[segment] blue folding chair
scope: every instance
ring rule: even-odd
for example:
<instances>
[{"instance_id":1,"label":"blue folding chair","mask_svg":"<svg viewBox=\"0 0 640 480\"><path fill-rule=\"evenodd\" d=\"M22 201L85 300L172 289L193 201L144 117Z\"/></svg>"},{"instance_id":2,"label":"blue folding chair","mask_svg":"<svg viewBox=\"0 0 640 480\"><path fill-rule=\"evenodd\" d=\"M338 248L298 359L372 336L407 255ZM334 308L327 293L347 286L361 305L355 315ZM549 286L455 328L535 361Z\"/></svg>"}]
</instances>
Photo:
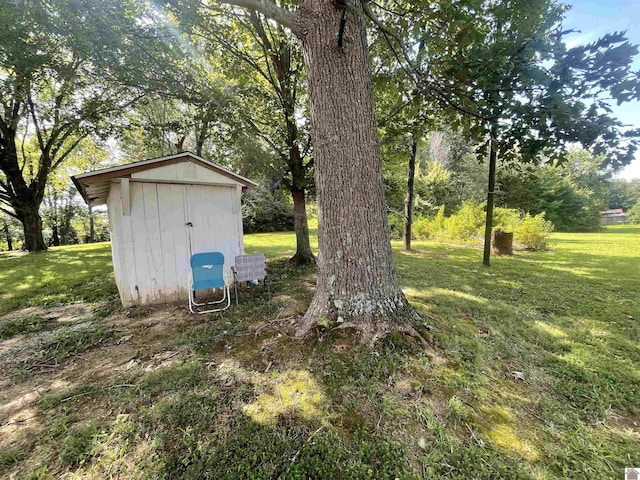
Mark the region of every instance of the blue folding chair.
<instances>
[{"instance_id":1,"label":"blue folding chair","mask_svg":"<svg viewBox=\"0 0 640 480\"><path fill-rule=\"evenodd\" d=\"M190 258L191 271L191 275L189 287L189 310L193 313L204 314L226 310L230 305L230 299L229 288L226 284L224 277L224 255L219 252L194 253ZM201 290L212 289L223 288L223 296L221 300L199 303L195 302L195 292ZM216 305L226 301L226 306L223 307L200 311L197 307L202 307L206 305Z\"/></svg>"}]
</instances>

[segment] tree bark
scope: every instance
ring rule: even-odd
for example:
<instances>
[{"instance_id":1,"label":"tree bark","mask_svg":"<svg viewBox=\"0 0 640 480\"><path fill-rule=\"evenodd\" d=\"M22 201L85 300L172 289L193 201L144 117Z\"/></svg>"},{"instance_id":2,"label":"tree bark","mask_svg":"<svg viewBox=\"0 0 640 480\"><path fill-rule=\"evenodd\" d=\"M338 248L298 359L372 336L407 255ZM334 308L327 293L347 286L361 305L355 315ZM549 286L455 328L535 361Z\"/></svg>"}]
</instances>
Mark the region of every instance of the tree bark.
<instances>
[{"instance_id":1,"label":"tree bark","mask_svg":"<svg viewBox=\"0 0 640 480\"><path fill-rule=\"evenodd\" d=\"M17 129L9 128L3 124L0 135L2 142L0 161L0 167L5 175L11 192L8 202L14 210L16 218L22 223L24 231L24 240L23 249L31 252L47 250L42 233L42 222L39 212L39 207L42 201L47 177L49 172L50 158L41 154L40 161L40 169L35 179L30 184L26 183L18 163L18 156L15 141Z\"/></svg>"},{"instance_id":2,"label":"tree bark","mask_svg":"<svg viewBox=\"0 0 640 480\"><path fill-rule=\"evenodd\" d=\"M491 127L490 151L489 160L489 174L486 213L485 232L483 262L483 266L490 266L492 229L493 221L494 196L497 158L497 127L494 122Z\"/></svg>"},{"instance_id":3,"label":"tree bark","mask_svg":"<svg viewBox=\"0 0 640 480\"><path fill-rule=\"evenodd\" d=\"M34 252L43 251L47 249L46 245L43 238L43 227L42 220L39 214L37 205L25 205L24 208L16 212L20 221L22 222L24 229L24 241L23 250Z\"/></svg>"},{"instance_id":4,"label":"tree bark","mask_svg":"<svg viewBox=\"0 0 640 480\"><path fill-rule=\"evenodd\" d=\"M315 175L319 216L319 249L317 287L308 310L297 326L298 336L307 335L322 318L361 330L363 340L372 341L390 331L406 330L408 321L418 317L405 298L396 277L391 248L383 186L381 156L374 109L371 75L363 14L360 2L350 3L343 35L345 47L339 48L337 42L341 11L334 2L326 0L306 0L301 3L294 19L293 30L300 39L308 76L310 109L314 147Z\"/></svg>"},{"instance_id":5,"label":"tree bark","mask_svg":"<svg viewBox=\"0 0 640 480\"><path fill-rule=\"evenodd\" d=\"M404 251L411 251L412 223L413 202L414 190L415 167L417 148L417 143L413 134L410 141L410 145L408 168L407 193L405 200L405 213L404 236Z\"/></svg>"},{"instance_id":6,"label":"tree bark","mask_svg":"<svg viewBox=\"0 0 640 480\"><path fill-rule=\"evenodd\" d=\"M277 45L272 45L267 36L263 25L256 16L252 16L252 20L256 29L266 48L272 50L270 61L276 75L273 84L280 102L286 129L286 142L287 152L286 163L291 175L291 182L285 182L292 195L294 207L294 228L296 235L296 252L291 259L292 263L303 265L315 263L315 258L311 250L307 218L305 193L310 182L308 164L304 165L304 159L299 146L299 131L295 120L296 98L296 84L298 75L292 67L292 47L287 40L280 40Z\"/></svg>"}]
</instances>

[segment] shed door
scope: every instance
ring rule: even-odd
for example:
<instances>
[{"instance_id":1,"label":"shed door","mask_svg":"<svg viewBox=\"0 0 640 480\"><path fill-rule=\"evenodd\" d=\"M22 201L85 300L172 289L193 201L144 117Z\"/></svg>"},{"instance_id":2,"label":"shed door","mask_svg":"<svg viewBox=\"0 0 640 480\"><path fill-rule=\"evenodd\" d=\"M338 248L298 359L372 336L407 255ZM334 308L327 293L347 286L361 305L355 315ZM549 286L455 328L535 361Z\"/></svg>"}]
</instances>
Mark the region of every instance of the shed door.
<instances>
[{"instance_id":1,"label":"shed door","mask_svg":"<svg viewBox=\"0 0 640 480\"><path fill-rule=\"evenodd\" d=\"M233 264L236 255L242 254L241 215L234 210L235 188L208 186L131 182L131 232L134 264L127 267L134 269L140 304L146 304L183 301L187 300L190 254L200 252L217 251L223 253L225 260L225 276L229 282L231 278L229 267Z\"/></svg>"},{"instance_id":2,"label":"shed door","mask_svg":"<svg viewBox=\"0 0 640 480\"><path fill-rule=\"evenodd\" d=\"M229 267L233 264L235 257L241 253L242 240L239 236L238 224L241 220L241 215L234 212L234 202L236 191L234 187L218 187L196 185L187 187L186 194L186 213L187 221L191 223L193 227L188 227L188 237L192 253L209 252L215 251L223 254L225 258L225 277L230 281L230 274Z\"/></svg>"},{"instance_id":3,"label":"shed door","mask_svg":"<svg viewBox=\"0 0 640 480\"><path fill-rule=\"evenodd\" d=\"M188 239L185 224L185 185L131 182L131 227L133 238L136 284L139 290L140 302L144 304L170 302L186 300L188 265Z\"/></svg>"}]
</instances>

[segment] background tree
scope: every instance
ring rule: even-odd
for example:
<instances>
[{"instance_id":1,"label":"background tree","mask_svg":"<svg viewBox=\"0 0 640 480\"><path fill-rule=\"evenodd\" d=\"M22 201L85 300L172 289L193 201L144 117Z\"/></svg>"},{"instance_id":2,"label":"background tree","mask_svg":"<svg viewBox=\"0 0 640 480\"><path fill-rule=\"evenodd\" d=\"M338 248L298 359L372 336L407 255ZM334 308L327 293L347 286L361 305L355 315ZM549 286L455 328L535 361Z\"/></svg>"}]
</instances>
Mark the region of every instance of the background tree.
<instances>
[{"instance_id":1,"label":"background tree","mask_svg":"<svg viewBox=\"0 0 640 480\"><path fill-rule=\"evenodd\" d=\"M132 64L140 64L140 54L128 56L134 48L145 51L139 36L142 26L138 20L142 9L134 2L114 0L97 3L84 1L72 2L53 1L45 3L4 0L0 4L0 72L2 81L0 94L0 209L21 221L24 229L24 248L31 251L46 249L42 234L42 221L39 211L50 175L63 165L78 146L90 136L96 134L106 136L116 128L114 121L137 96L128 83Z\"/></svg>"},{"instance_id":2,"label":"background tree","mask_svg":"<svg viewBox=\"0 0 640 480\"><path fill-rule=\"evenodd\" d=\"M542 153L554 159L563 159L570 145L581 142L593 155L604 155L611 167L618 167L630 162L636 147L638 131L628 131L611 116L605 95L621 102L638 97L638 75L630 70L631 62L638 49L628 43L623 34L618 33L605 36L596 42L567 50L563 41L562 19L563 7L549 0L529 1L515 0L484 4L474 13L480 19L468 48L460 48L460 58L445 71L444 79L430 79L436 86L451 96L449 102L459 106L472 121L466 131L476 139L488 139L484 145L489 147L489 184L487 200L484 264L489 266L492 217L497 157L530 161Z\"/></svg>"},{"instance_id":3,"label":"background tree","mask_svg":"<svg viewBox=\"0 0 640 480\"><path fill-rule=\"evenodd\" d=\"M515 165L510 168L504 168L497 177L497 189L501 194L498 198L498 204L513 208L536 215L545 212L546 218L554 224L556 231L593 231L598 229L600 224L599 212L607 208L608 194L608 173L603 173L602 165L606 161L601 157L593 157L584 150L569 151L565 162L551 162L541 165L530 164L526 165Z\"/></svg>"},{"instance_id":4,"label":"background tree","mask_svg":"<svg viewBox=\"0 0 640 480\"><path fill-rule=\"evenodd\" d=\"M313 163L305 111L304 83L305 79L303 62L294 38L280 25L269 23L262 13L252 10L246 12L221 6L174 1L175 15L184 30L219 63L230 81L236 83L235 98L237 104L234 113L238 125L243 125L245 130L259 139L273 152L276 161L270 164L272 176L279 172L281 183L291 193L294 207L294 229L296 233L296 252L291 260L299 265L315 262L309 241L309 232L306 211L306 195L313 182ZM292 8L292 2L277 2L278 8Z\"/></svg>"},{"instance_id":5,"label":"background tree","mask_svg":"<svg viewBox=\"0 0 640 480\"><path fill-rule=\"evenodd\" d=\"M22 233L19 222L13 217L3 212L0 212L0 250L6 250L11 251L20 248L19 244L22 240Z\"/></svg>"},{"instance_id":6,"label":"background tree","mask_svg":"<svg viewBox=\"0 0 640 480\"><path fill-rule=\"evenodd\" d=\"M610 182L608 193L608 208L614 209L621 208L625 210L630 208L640 200L640 179L627 180L621 179L615 179Z\"/></svg>"}]
</instances>

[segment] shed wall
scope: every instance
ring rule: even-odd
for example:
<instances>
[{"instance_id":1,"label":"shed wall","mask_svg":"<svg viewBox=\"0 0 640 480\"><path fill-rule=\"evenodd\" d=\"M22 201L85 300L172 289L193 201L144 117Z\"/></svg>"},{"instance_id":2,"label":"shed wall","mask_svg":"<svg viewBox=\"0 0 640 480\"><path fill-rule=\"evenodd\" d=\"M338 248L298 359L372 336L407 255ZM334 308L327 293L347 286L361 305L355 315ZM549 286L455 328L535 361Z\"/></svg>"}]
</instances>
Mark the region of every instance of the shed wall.
<instances>
[{"instance_id":1,"label":"shed wall","mask_svg":"<svg viewBox=\"0 0 640 480\"><path fill-rule=\"evenodd\" d=\"M227 186L190 185L163 183L136 182L132 177L129 185L130 197L130 216L123 213L122 180L113 181L108 199L108 205L116 283L124 306L166 303L187 300L188 290L189 259L192 252L221 251L225 257L225 272L230 283L231 277L229 269L236 256L244 253L240 199L241 189L234 184Z\"/></svg>"},{"instance_id":2,"label":"shed wall","mask_svg":"<svg viewBox=\"0 0 640 480\"><path fill-rule=\"evenodd\" d=\"M146 179L172 181L181 181L204 182L237 185L236 181L222 174L216 172L190 161L176 163L138 172L131 174L131 179Z\"/></svg>"}]
</instances>

